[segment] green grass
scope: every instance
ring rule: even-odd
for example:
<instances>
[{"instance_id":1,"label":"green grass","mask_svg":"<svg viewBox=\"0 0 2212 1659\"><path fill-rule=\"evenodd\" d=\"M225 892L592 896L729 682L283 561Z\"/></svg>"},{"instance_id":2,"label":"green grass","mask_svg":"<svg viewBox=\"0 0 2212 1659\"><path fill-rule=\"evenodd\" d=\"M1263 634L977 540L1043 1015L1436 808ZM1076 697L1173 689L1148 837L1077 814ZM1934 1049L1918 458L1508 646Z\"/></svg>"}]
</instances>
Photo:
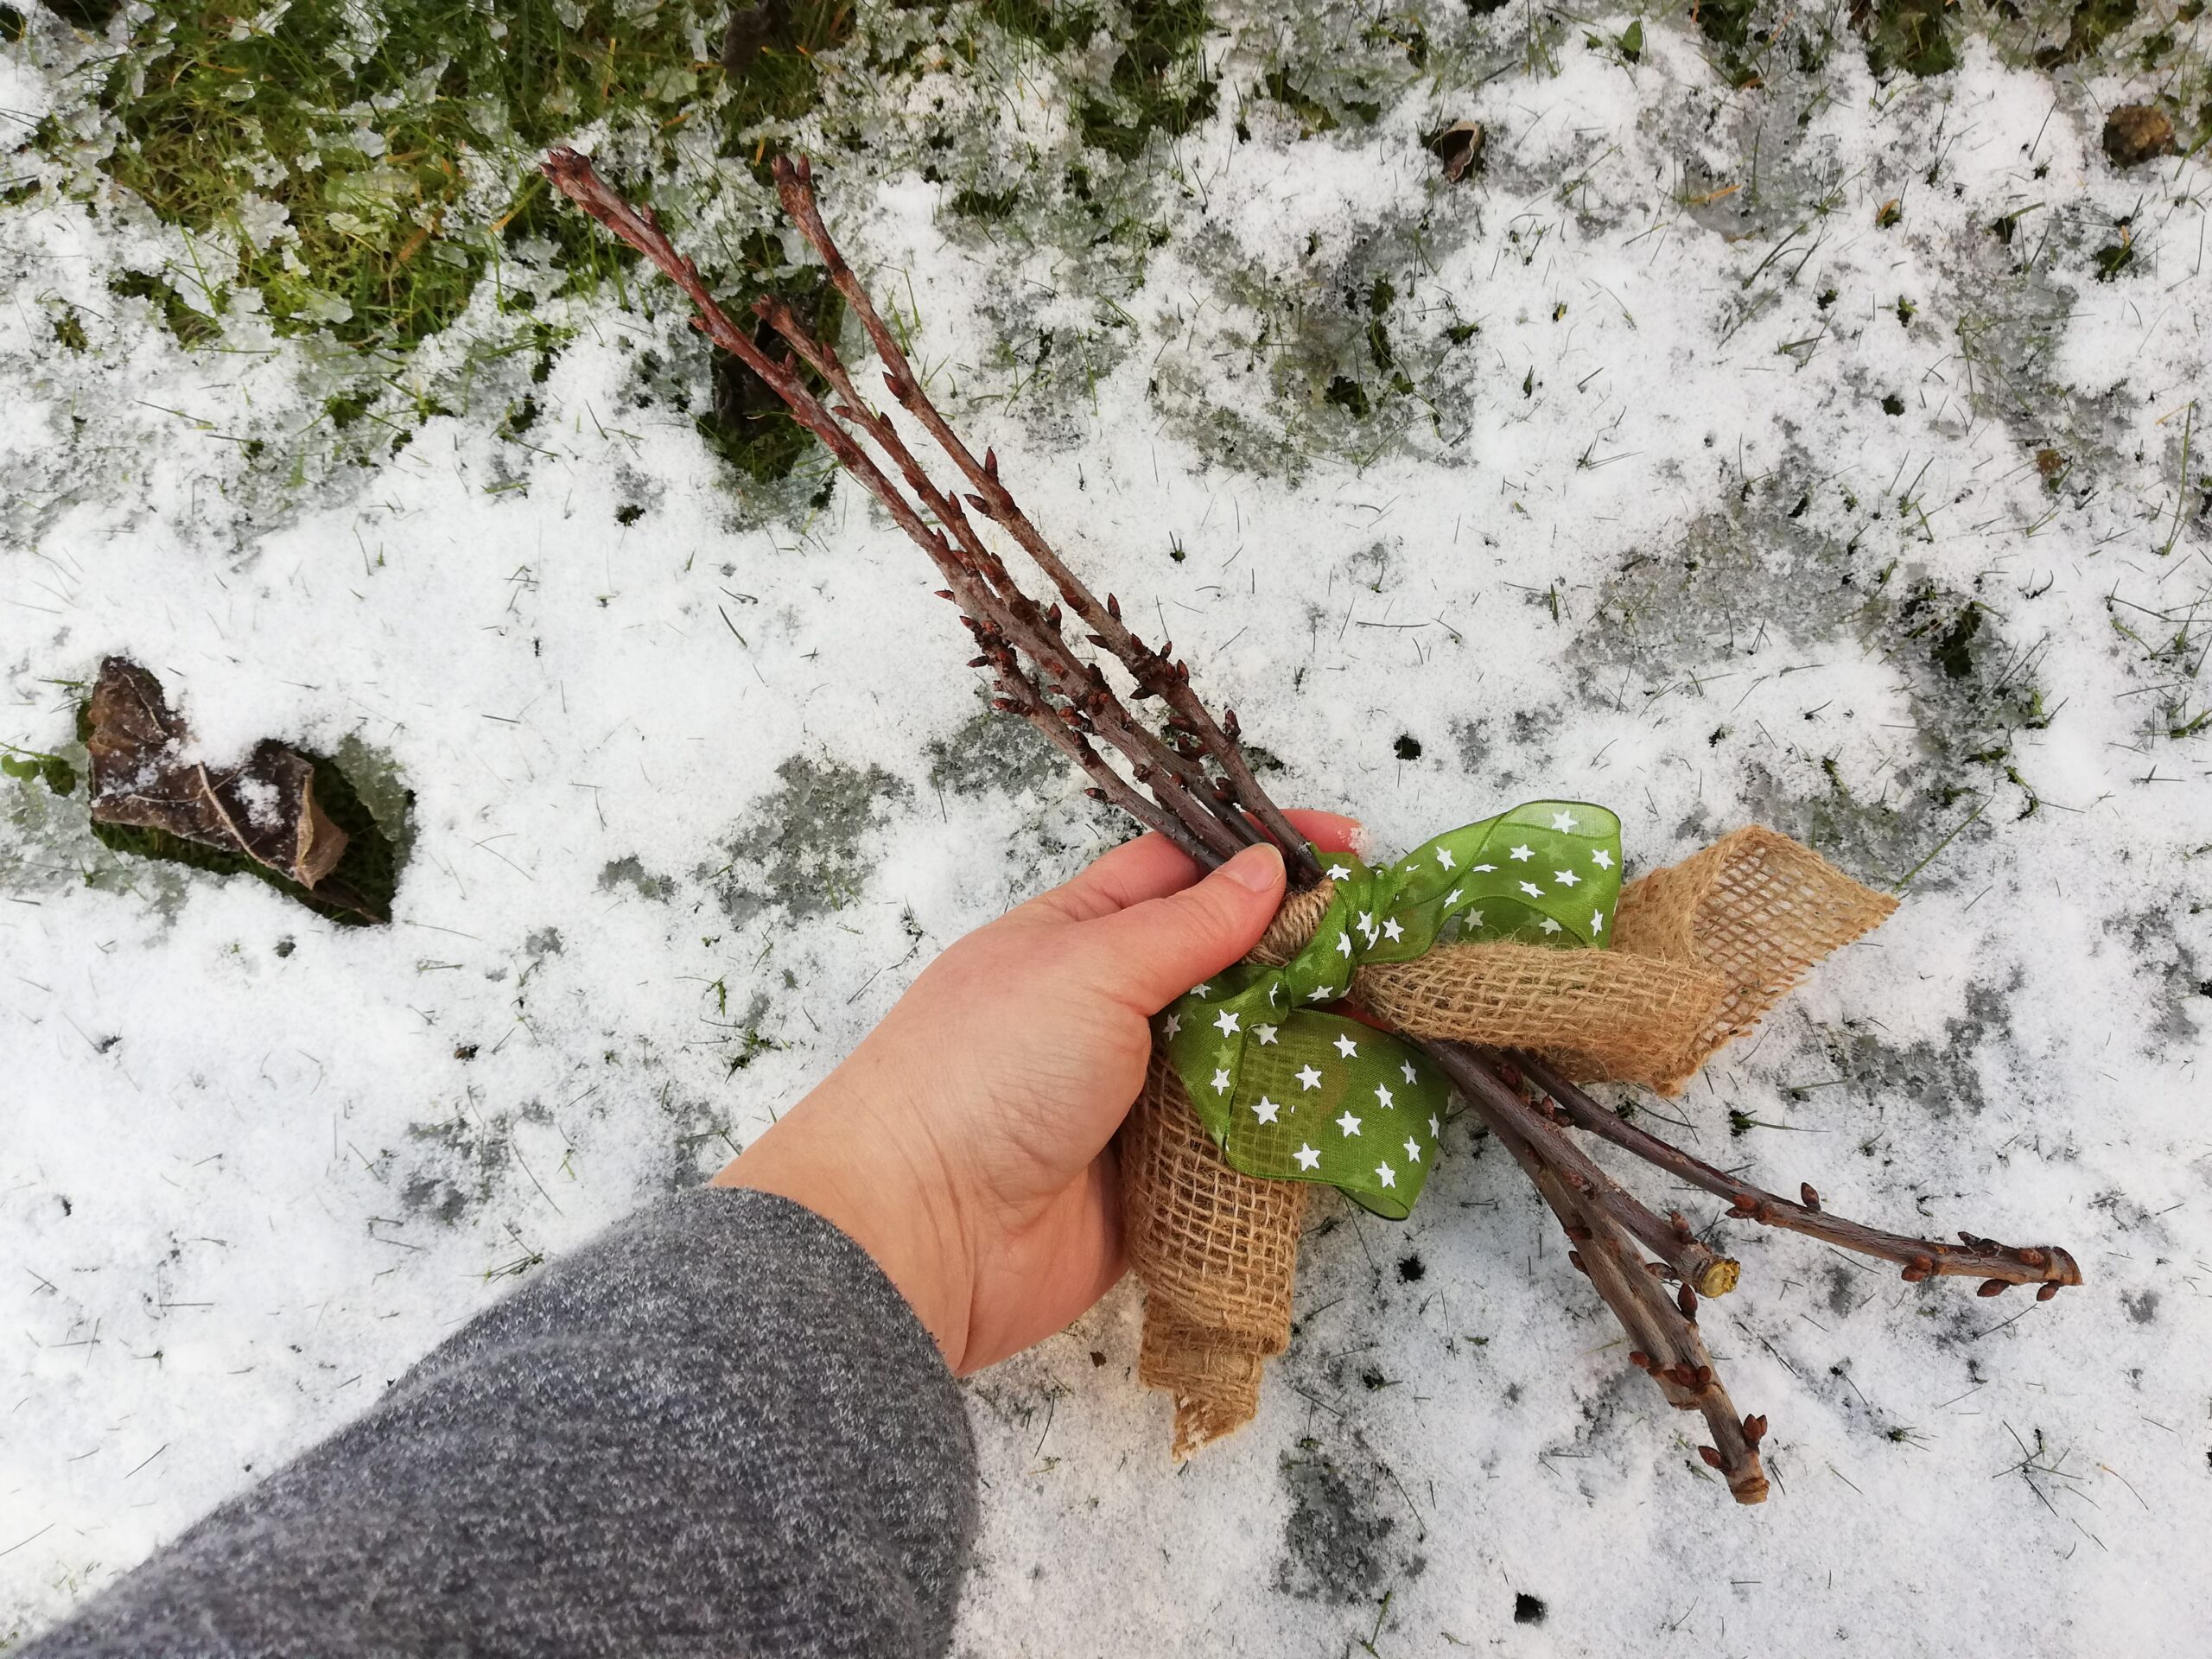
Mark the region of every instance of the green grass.
<instances>
[{"instance_id":1,"label":"green grass","mask_svg":"<svg viewBox=\"0 0 2212 1659\"><path fill-rule=\"evenodd\" d=\"M1109 74L1108 95L1084 94L1078 102L1075 115L1086 143L1122 160L1133 161L1142 155L1153 133L1179 136L1212 114L1218 86L1194 65L1198 48L1211 22L1202 0L1127 0L1127 21L1116 36L1123 44Z\"/></svg>"},{"instance_id":2,"label":"green grass","mask_svg":"<svg viewBox=\"0 0 2212 1659\"><path fill-rule=\"evenodd\" d=\"M257 29L226 9L159 0L110 70L101 99L121 129L107 171L168 221L195 233L226 232L243 250L238 281L256 288L281 329L321 328L347 344L407 346L450 324L506 251L525 238L544 238L572 283L597 280L623 257L573 213L555 207L531 164L545 145L599 120L625 118L665 134L695 120L715 123L726 154L758 123L798 114L817 96L812 52L841 38L851 15L844 0L793 0L788 29L730 76L717 60L724 8L677 0L651 9L570 0L416 0L372 14L340 0L298 0ZM184 308L208 318L222 313L229 295L205 281Z\"/></svg>"}]
</instances>

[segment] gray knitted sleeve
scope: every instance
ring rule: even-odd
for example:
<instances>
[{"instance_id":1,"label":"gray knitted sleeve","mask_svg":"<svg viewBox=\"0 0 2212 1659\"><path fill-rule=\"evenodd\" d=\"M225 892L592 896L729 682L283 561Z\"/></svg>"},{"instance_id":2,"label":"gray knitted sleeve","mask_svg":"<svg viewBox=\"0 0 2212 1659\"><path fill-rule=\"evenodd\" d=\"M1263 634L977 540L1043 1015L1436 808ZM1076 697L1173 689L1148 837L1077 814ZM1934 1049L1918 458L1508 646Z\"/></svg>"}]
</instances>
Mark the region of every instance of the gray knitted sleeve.
<instances>
[{"instance_id":1,"label":"gray knitted sleeve","mask_svg":"<svg viewBox=\"0 0 2212 1659\"><path fill-rule=\"evenodd\" d=\"M649 1207L475 1319L409 1372L366 1415L218 1510L22 1653L20 1658L455 1656L922 1656L944 1652L975 1514L975 1457L959 1390L923 1325L866 1254L831 1225L787 1199L707 1188Z\"/></svg>"}]
</instances>

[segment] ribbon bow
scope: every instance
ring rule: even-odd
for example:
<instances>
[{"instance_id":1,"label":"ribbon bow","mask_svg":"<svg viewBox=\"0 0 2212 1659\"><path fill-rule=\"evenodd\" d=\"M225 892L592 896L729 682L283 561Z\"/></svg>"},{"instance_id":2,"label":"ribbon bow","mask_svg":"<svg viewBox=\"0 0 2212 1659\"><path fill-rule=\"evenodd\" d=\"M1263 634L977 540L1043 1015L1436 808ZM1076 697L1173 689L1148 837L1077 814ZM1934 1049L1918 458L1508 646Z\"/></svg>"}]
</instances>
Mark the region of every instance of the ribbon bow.
<instances>
[{"instance_id":1,"label":"ribbon bow","mask_svg":"<svg viewBox=\"0 0 2212 1659\"><path fill-rule=\"evenodd\" d=\"M1232 1166L1249 1176L1331 1184L1366 1210L1395 1220L1408 1216L1432 1167L1451 1088L1416 1048L1400 1037L1319 1007L1344 997L1363 963L1408 961L1427 952L1449 929L1456 938L1599 948L1608 945L1621 883L1619 822L1611 810L1586 803L1539 801L1440 835L1395 863L1370 867L1352 855L1314 851L1334 891L1312 939L1284 966L1242 962L1191 990L1157 1016L1155 1031L1205 1128Z\"/></svg>"}]
</instances>

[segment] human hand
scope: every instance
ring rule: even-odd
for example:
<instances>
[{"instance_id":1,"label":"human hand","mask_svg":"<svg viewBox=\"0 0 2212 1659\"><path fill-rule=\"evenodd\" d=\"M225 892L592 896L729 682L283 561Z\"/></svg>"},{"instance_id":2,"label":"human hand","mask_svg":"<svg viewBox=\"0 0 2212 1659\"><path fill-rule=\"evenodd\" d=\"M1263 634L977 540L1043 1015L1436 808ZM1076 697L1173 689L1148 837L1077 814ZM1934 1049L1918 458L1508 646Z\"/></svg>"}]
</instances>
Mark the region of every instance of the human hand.
<instances>
[{"instance_id":1,"label":"human hand","mask_svg":"<svg viewBox=\"0 0 2212 1659\"><path fill-rule=\"evenodd\" d=\"M957 941L931 963L853 1054L715 1178L715 1184L779 1192L824 1217L861 1245L912 1304L957 1372L974 1371L1063 1328L1115 1284L1123 1270L1118 1186L1110 1139L1143 1085L1151 1046L1150 1015L1244 954L1260 939L1284 894L1284 865L1272 845L1249 849L1202 880L1193 863L1158 835L1147 835L1101 857L1072 880ZM1358 825L1334 814L1293 812L1293 824L1324 849L1350 849Z\"/></svg>"}]
</instances>

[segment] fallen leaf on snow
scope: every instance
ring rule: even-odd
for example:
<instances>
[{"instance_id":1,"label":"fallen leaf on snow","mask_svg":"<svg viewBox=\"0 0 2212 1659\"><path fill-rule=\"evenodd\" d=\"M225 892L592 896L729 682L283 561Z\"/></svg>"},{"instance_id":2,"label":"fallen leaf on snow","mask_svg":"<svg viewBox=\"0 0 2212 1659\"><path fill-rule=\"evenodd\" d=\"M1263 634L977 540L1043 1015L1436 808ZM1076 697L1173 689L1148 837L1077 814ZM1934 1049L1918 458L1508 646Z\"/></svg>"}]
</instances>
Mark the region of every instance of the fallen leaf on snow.
<instances>
[{"instance_id":1,"label":"fallen leaf on snow","mask_svg":"<svg viewBox=\"0 0 2212 1659\"><path fill-rule=\"evenodd\" d=\"M92 818L96 823L154 830L225 852L242 855L311 891L329 874L344 853L348 838L315 802L313 762L272 739L262 741L235 766L213 766L194 758L188 727L168 706L157 677L124 658L106 658L89 704Z\"/></svg>"}]
</instances>

